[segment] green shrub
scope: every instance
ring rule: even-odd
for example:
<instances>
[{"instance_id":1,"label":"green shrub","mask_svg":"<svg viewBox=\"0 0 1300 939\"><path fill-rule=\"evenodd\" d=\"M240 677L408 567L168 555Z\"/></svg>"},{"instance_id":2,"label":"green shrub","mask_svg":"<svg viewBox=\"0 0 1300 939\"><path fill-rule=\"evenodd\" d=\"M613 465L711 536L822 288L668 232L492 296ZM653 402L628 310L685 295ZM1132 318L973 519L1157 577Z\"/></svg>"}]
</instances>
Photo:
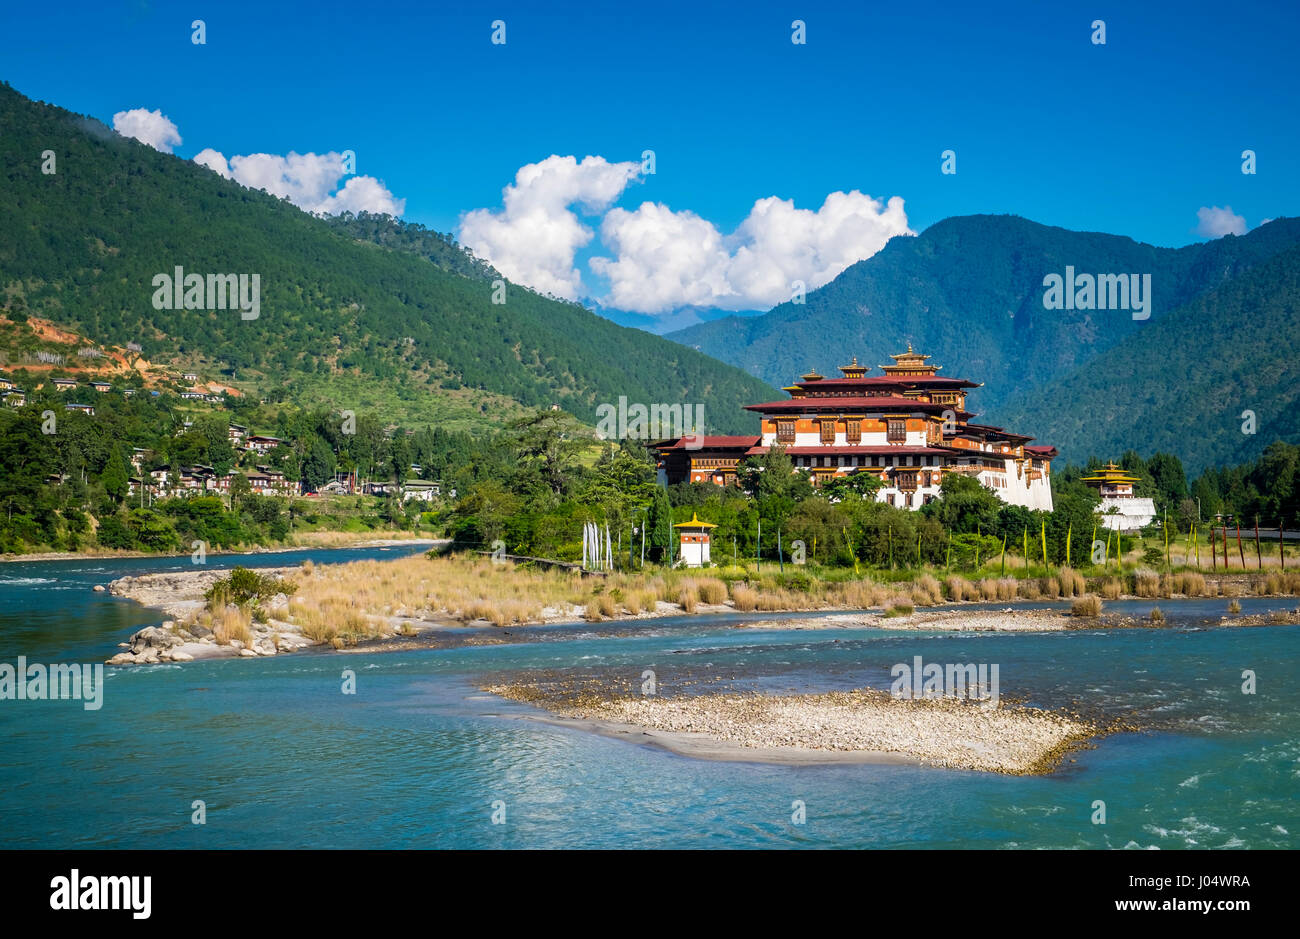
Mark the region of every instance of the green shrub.
<instances>
[{"instance_id":1,"label":"green shrub","mask_svg":"<svg viewBox=\"0 0 1300 939\"><path fill-rule=\"evenodd\" d=\"M261 574L243 567L235 567L228 576L218 579L205 594L206 600L239 605L268 599L280 593L290 595L297 590L297 584L275 577Z\"/></svg>"}]
</instances>

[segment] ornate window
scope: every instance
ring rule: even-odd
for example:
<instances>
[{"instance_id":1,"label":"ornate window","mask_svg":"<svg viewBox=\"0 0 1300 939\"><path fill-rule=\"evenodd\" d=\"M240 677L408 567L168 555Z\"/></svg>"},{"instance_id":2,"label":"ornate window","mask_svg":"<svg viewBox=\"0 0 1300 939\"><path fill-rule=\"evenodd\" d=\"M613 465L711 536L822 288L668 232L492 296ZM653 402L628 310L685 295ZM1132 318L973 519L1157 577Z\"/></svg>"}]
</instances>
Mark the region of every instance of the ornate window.
<instances>
[{"instance_id":1,"label":"ornate window","mask_svg":"<svg viewBox=\"0 0 1300 939\"><path fill-rule=\"evenodd\" d=\"M887 422L887 441L890 443L903 443L906 439L906 421L902 419L889 419Z\"/></svg>"},{"instance_id":2,"label":"ornate window","mask_svg":"<svg viewBox=\"0 0 1300 939\"><path fill-rule=\"evenodd\" d=\"M836 435L836 420L822 420L820 423L820 435L821 443L825 445L829 445L834 443Z\"/></svg>"},{"instance_id":3,"label":"ornate window","mask_svg":"<svg viewBox=\"0 0 1300 939\"><path fill-rule=\"evenodd\" d=\"M795 439L795 420L777 420L777 441L783 443L792 443Z\"/></svg>"},{"instance_id":4,"label":"ornate window","mask_svg":"<svg viewBox=\"0 0 1300 939\"><path fill-rule=\"evenodd\" d=\"M862 435L862 422L859 420L850 420L846 422L846 442L851 445L856 445L860 444Z\"/></svg>"}]
</instances>

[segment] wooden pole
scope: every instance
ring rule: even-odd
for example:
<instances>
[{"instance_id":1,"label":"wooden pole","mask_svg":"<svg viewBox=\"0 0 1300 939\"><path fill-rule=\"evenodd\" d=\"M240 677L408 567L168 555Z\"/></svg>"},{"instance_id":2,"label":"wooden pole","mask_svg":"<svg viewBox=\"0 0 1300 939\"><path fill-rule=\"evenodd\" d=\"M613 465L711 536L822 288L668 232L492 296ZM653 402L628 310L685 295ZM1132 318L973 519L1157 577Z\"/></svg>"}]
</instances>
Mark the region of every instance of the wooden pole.
<instances>
[{"instance_id":1,"label":"wooden pole","mask_svg":"<svg viewBox=\"0 0 1300 939\"><path fill-rule=\"evenodd\" d=\"M1239 549L1239 555L1241 562L1243 571L1245 570L1244 549L1241 538L1240 521L1238 517L1236 524L1236 536Z\"/></svg>"},{"instance_id":2,"label":"wooden pole","mask_svg":"<svg viewBox=\"0 0 1300 939\"><path fill-rule=\"evenodd\" d=\"M1262 556L1260 548L1259 529L1259 516L1256 514L1254 531L1255 539L1255 545L1257 553L1257 570L1262 570Z\"/></svg>"},{"instance_id":3,"label":"wooden pole","mask_svg":"<svg viewBox=\"0 0 1300 939\"><path fill-rule=\"evenodd\" d=\"M1281 570L1285 572L1285 560L1283 534L1284 524L1284 517L1279 519L1279 551Z\"/></svg>"},{"instance_id":4,"label":"wooden pole","mask_svg":"<svg viewBox=\"0 0 1300 939\"><path fill-rule=\"evenodd\" d=\"M1171 561L1169 535L1167 516L1167 508L1164 512L1163 524L1165 540L1165 548L1167 572L1171 569Z\"/></svg>"},{"instance_id":5,"label":"wooden pole","mask_svg":"<svg viewBox=\"0 0 1300 939\"><path fill-rule=\"evenodd\" d=\"M1006 572L1005 568L1006 552L1006 535L1005 532L1002 540L1001 563L1001 576L1005 577Z\"/></svg>"}]
</instances>

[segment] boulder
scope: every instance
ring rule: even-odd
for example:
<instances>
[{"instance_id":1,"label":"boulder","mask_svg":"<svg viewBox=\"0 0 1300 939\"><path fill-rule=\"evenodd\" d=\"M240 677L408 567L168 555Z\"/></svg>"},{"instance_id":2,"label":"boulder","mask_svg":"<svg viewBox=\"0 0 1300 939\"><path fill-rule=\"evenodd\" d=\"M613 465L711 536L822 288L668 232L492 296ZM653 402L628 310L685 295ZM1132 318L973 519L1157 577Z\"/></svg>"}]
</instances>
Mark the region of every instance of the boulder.
<instances>
[{"instance_id":1,"label":"boulder","mask_svg":"<svg viewBox=\"0 0 1300 939\"><path fill-rule=\"evenodd\" d=\"M174 662L188 662L193 661L193 656L190 654L179 650L175 650L170 653L171 660Z\"/></svg>"},{"instance_id":2,"label":"boulder","mask_svg":"<svg viewBox=\"0 0 1300 939\"><path fill-rule=\"evenodd\" d=\"M93 592L101 593L106 592L106 588L102 585L97 584L92 587Z\"/></svg>"}]
</instances>

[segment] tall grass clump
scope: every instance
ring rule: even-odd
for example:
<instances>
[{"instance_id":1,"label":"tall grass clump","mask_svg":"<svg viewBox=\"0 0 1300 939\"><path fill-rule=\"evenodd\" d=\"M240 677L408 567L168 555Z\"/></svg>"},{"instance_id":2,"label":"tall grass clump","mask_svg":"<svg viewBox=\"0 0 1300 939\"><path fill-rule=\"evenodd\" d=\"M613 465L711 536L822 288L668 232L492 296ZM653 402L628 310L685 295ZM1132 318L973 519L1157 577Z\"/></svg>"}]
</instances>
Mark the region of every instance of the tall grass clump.
<instances>
[{"instance_id":1,"label":"tall grass clump","mask_svg":"<svg viewBox=\"0 0 1300 939\"><path fill-rule=\"evenodd\" d=\"M728 596L726 583L716 578L705 578L698 581L698 589L700 600L706 604L717 605L724 604Z\"/></svg>"},{"instance_id":2,"label":"tall grass clump","mask_svg":"<svg viewBox=\"0 0 1300 939\"><path fill-rule=\"evenodd\" d=\"M943 595L941 586L938 580L929 574L924 574L913 583L911 594L914 604L925 606L943 603Z\"/></svg>"},{"instance_id":3,"label":"tall grass clump","mask_svg":"<svg viewBox=\"0 0 1300 939\"><path fill-rule=\"evenodd\" d=\"M1071 616L1095 617L1100 615L1102 608L1102 601L1097 595L1089 594L1074 599L1071 605Z\"/></svg>"},{"instance_id":4,"label":"tall grass clump","mask_svg":"<svg viewBox=\"0 0 1300 939\"><path fill-rule=\"evenodd\" d=\"M732 585L731 594L734 605L738 611L751 612L757 608L758 602L758 592L752 587L744 583L737 582Z\"/></svg>"},{"instance_id":5,"label":"tall grass clump","mask_svg":"<svg viewBox=\"0 0 1300 939\"><path fill-rule=\"evenodd\" d=\"M1087 590L1086 579L1074 569L1064 566L1057 574L1057 578L1060 589L1060 595L1067 598L1084 596Z\"/></svg>"},{"instance_id":6,"label":"tall grass clump","mask_svg":"<svg viewBox=\"0 0 1300 939\"><path fill-rule=\"evenodd\" d=\"M251 623L252 613L248 608L233 604L225 604L215 611L212 620L212 629L217 643L226 646L236 639L248 646L252 641Z\"/></svg>"},{"instance_id":7,"label":"tall grass clump","mask_svg":"<svg viewBox=\"0 0 1300 939\"><path fill-rule=\"evenodd\" d=\"M675 601L687 614L695 612L700 600L700 592L698 584L693 580L689 579L681 582L676 593Z\"/></svg>"},{"instance_id":8,"label":"tall grass clump","mask_svg":"<svg viewBox=\"0 0 1300 939\"><path fill-rule=\"evenodd\" d=\"M1160 596L1160 577L1151 571L1139 571L1135 576L1135 584L1134 591L1136 596L1144 598L1154 598Z\"/></svg>"}]
</instances>

